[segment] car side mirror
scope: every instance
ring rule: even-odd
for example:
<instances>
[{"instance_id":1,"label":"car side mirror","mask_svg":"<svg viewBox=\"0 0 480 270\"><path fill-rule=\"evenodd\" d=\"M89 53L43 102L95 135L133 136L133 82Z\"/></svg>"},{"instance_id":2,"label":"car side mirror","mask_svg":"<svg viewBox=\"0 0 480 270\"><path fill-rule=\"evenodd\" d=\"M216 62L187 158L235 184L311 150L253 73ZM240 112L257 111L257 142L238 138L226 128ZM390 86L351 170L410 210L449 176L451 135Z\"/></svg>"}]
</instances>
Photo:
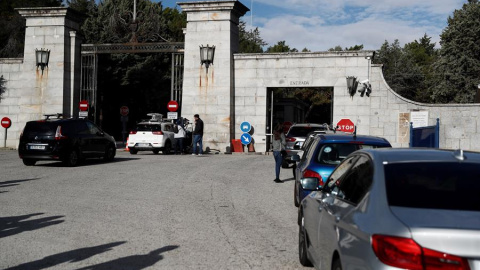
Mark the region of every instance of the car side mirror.
<instances>
[{"instance_id":1,"label":"car side mirror","mask_svg":"<svg viewBox=\"0 0 480 270\"><path fill-rule=\"evenodd\" d=\"M300 161L300 156L298 155L293 155L292 157L291 155L291 160L294 161Z\"/></svg>"},{"instance_id":2,"label":"car side mirror","mask_svg":"<svg viewBox=\"0 0 480 270\"><path fill-rule=\"evenodd\" d=\"M300 182L302 186L303 190L310 191L316 191L321 189L320 182L318 178L314 177L308 177L300 179Z\"/></svg>"}]
</instances>

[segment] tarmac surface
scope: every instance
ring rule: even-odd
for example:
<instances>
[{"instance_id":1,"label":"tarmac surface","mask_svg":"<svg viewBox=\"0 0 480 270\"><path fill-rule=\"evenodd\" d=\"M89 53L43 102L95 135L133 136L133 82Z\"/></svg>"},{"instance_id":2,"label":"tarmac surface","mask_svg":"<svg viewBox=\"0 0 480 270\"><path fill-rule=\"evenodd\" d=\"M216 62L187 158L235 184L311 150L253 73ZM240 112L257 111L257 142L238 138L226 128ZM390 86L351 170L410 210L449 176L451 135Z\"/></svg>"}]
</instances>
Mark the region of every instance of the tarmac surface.
<instances>
[{"instance_id":1,"label":"tarmac surface","mask_svg":"<svg viewBox=\"0 0 480 270\"><path fill-rule=\"evenodd\" d=\"M114 162L107 163L100 160L88 160L79 166L71 168L54 161L41 161L32 167L24 166L15 150L1 150L0 156L0 269L236 269L303 269L298 260L298 243L297 209L293 204L293 181L291 169L282 169L281 176L285 183L274 183L274 161L271 155L155 155L150 152L141 152L134 156L120 149Z\"/></svg>"}]
</instances>

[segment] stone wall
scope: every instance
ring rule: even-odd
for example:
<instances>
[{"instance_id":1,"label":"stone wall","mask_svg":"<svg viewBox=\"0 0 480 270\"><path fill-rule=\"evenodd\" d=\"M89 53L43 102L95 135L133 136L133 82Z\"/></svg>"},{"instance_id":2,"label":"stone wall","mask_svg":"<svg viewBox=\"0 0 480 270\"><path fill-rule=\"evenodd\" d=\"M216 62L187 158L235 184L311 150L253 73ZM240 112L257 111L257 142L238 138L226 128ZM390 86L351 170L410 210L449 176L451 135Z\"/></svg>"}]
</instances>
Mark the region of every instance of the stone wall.
<instances>
[{"instance_id":1,"label":"stone wall","mask_svg":"<svg viewBox=\"0 0 480 270\"><path fill-rule=\"evenodd\" d=\"M0 73L7 81L6 86L7 90L0 104L0 117L9 117L12 121L12 126L8 130L7 147L17 148L20 134L27 121L44 118L44 114L61 113L68 117L74 114L78 108L77 103L79 91L80 43L76 33L79 28L79 15L70 9L64 8L23 8L17 10L26 20L26 27L24 54L24 59L0 59ZM41 69L36 67L35 50L43 48L50 50L49 64L42 73ZM4 137L4 129L2 128L0 136Z\"/></svg>"},{"instance_id":2,"label":"stone wall","mask_svg":"<svg viewBox=\"0 0 480 270\"><path fill-rule=\"evenodd\" d=\"M337 123L340 119L347 118L353 121L357 127L358 134L371 135L384 137L395 147L409 147L409 120L405 121L402 117L419 111L428 113L428 125L435 125L436 119L440 118L440 148L447 148L451 149L460 148L467 150L480 151L480 122L478 118L480 110L480 104L424 104L411 101L400 96L391 89L384 80L381 65L371 65L367 57L373 57L373 51L354 52L287 53L281 54L238 54L234 55L235 77L235 138L240 138L241 132L239 126L242 121L249 121L255 129L254 138L256 151L263 151L267 150L266 139L269 130L267 126L267 87L334 87L333 114L333 124ZM358 93L352 97L348 93L346 82L346 76L356 76L360 81L369 78L373 91L370 97L361 97Z\"/></svg>"}]
</instances>

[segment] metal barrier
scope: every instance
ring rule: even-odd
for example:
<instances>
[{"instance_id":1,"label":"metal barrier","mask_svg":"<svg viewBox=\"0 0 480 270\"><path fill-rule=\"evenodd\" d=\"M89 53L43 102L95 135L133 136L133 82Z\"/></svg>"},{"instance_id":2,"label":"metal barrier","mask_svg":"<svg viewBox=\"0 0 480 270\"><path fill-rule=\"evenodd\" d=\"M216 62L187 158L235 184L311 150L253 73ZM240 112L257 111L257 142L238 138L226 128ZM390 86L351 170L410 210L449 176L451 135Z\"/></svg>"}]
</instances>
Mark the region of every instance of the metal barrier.
<instances>
[{"instance_id":1,"label":"metal barrier","mask_svg":"<svg viewBox=\"0 0 480 270\"><path fill-rule=\"evenodd\" d=\"M430 126L413 128L413 122L410 123L410 140L409 147L420 147L435 148L439 148L439 118L436 118L436 126Z\"/></svg>"}]
</instances>

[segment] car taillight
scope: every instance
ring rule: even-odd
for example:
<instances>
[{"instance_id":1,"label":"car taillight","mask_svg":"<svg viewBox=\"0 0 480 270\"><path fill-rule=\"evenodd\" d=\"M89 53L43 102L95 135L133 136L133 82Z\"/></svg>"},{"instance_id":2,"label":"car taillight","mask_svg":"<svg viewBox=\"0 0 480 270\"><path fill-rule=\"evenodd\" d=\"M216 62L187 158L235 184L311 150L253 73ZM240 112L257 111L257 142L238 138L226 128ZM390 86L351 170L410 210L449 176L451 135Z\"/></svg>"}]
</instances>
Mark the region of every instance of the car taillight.
<instances>
[{"instance_id":1,"label":"car taillight","mask_svg":"<svg viewBox=\"0 0 480 270\"><path fill-rule=\"evenodd\" d=\"M296 140L296 138L289 137L285 139L287 140L285 141L290 142L295 142Z\"/></svg>"},{"instance_id":2,"label":"car taillight","mask_svg":"<svg viewBox=\"0 0 480 270\"><path fill-rule=\"evenodd\" d=\"M415 270L470 270L470 269L467 259L452 255L424 248L417 244L413 239L408 238L380 235L372 235L372 247L379 260L385 264L399 268Z\"/></svg>"},{"instance_id":3,"label":"car taillight","mask_svg":"<svg viewBox=\"0 0 480 270\"><path fill-rule=\"evenodd\" d=\"M55 140L60 140L68 138L62 134L61 126L58 126L56 130L55 136Z\"/></svg>"},{"instance_id":4,"label":"car taillight","mask_svg":"<svg viewBox=\"0 0 480 270\"><path fill-rule=\"evenodd\" d=\"M152 134L157 135L163 135L163 132L159 131L153 131Z\"/></svg>"},{"instance_id":5,"label":"car taillight","mask_svg":"<svg viewBox=\"0 0 480 270\"><path fill-rule=\"evenodd\" d=\"M323 186L324 184L323 180L319 173L315 172L316 171L308 170L308 169L303 172L303 178L312 177L313 177L317 178L319 182L318 184L319 186Z\"/></svg>"},{"instance_id":6,"label":"car taillight","mask_svg":"<svg viewBox=\"0 0 480 270\"><path fill-rule=\"evenodd\" d=\"M130 131L129 134L136 134L138 132L136 131Z\"/></svg>"}]
</instances>

